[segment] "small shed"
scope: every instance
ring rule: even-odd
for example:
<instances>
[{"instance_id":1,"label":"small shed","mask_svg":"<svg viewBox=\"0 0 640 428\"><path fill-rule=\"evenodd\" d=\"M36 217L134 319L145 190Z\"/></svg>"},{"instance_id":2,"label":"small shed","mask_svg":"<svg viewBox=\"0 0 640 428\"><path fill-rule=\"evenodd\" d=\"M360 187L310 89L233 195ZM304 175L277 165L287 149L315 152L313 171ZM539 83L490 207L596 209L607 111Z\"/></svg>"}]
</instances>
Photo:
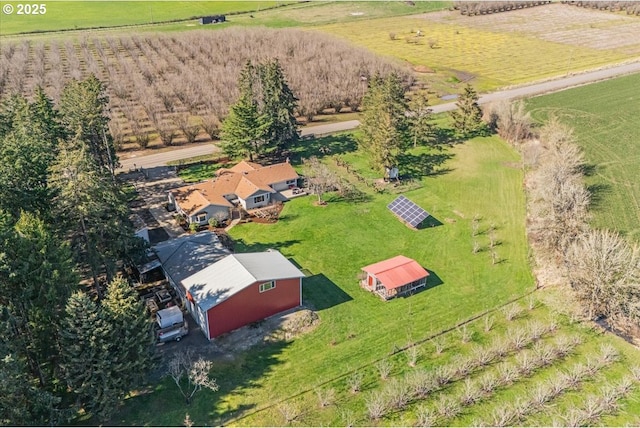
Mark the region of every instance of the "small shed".
<instances>
[{"instance_id":1,"label":"small shed","mask_svg":"<svg viewBox=\"0 0 640 428\"><path fill-rule=\"evenodd\" d=\"M400 295L408 293L421 287L425 287L427 278L429 274L421 265L414 260L404 256L400 255L399 256L366 266L362 268L361 285L364 288L379 295L382 299L387 300Z\"/></svg>"},{"instance_id":2,"label":"small shed","mask_svg":"<svg viewBox=\"0 0 640 428\"><path fill-rule=\"evenodd\" d=\"M226 16L224 15L213 15L209 16L204 16L200 18L200 24L203 25L208 24L225 22L226 20Z\"/></svg>"}]
</instances>

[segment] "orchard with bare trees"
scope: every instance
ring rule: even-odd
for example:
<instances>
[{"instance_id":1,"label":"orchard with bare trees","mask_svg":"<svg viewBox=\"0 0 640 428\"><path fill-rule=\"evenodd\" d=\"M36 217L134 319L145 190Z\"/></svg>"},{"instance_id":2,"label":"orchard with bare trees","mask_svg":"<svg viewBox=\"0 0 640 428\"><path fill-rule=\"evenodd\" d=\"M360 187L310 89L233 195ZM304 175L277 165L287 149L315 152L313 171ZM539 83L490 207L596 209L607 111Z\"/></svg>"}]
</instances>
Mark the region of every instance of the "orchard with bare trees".
<instances>
[{"instance_id":1,"label":"orchard with bare trees","mask_svg":"<svg viewBox=\"0 0 640 428\"><path fill-rule=\"evenodd\" d=\"M540 1L454 1L454 8L460 11L460 14L469 16L480 15L502 12L531 7L544 5L552 2L548 0L544 0Z\"/></svg>"},{"instance_id":2,"label":"orchard with bare trees","mask_svg":"<svg viewBox=\"0 0 640 428\"><path fill-rule=\"evenodd\" d=\"M132 143L143 148L158 141L165 145L195 141L199 138L217 138L221 123L226 117L230 106L239 96L237 80L242 68L249 59L258 63L278 59L292 91L298 99L295 115L310 121L327 109L337 112L359 110L370 76L377 75L385 76L394 71L404 82L411 83L412 76L409 70L327 35L307 31L229 28L222 31L196 31L176 34L93 37L85 35L75 41L67 40L5 42L0 49L0 100L14 94L29 96L38 85L57 103L60 99L64 85L71 79L84 79L93 75L105 83L109 100L110 120L109 127L117 147Z\"/></svg>"}]
</instances>

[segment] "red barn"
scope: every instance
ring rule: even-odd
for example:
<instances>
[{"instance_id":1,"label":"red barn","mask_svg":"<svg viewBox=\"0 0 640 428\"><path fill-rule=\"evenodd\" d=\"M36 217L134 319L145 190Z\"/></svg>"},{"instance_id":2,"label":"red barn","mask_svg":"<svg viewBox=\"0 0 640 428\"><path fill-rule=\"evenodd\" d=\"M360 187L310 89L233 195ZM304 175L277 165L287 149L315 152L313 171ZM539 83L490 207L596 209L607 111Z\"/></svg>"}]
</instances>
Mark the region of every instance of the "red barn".
<instances>
[{"instance_id":1,"label":"red barn","mask_svg":"<svg viewBox=\"0 0 640 428\"><path fill-rule=\"evenodd\" d=\"M362 268L363 273L361 282L361 286L370 291L374 292L385 300L395 297L404 293L408 293L418 288L426 286L426 281L429 274L424 268L414 260L404 256L400 255L390 259L366 266Z\"/></svg>"},{"instance_id":2,"label":"red barn","mask_svg":"<svg viewBox=\"0 0 640 428\"><path fill-rule=\"evenodd\" d=\"M187 307L207 338L212 339L222 334L302 304L302 279L305 275L278 251L273 250L265 252L232 254L180 281L186 291Z\"/></svg>"}]
</instances>

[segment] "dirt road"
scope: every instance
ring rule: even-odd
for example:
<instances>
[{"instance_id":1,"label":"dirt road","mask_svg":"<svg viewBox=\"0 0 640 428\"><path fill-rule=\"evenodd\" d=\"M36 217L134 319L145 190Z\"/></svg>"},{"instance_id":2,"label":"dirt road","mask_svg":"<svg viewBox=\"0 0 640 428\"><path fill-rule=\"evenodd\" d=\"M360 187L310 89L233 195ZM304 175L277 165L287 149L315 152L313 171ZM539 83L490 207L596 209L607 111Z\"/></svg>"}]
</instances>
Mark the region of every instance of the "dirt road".
<instances>
[{"instance_id":1,"label":"dirt road","mask_svg":"<svg viewBox=\"0 0 640 428\"><path fill-rule=\"evenodd\" d=\"M553 92L577 86L621 76L640 72L640 61L637 61L616 66L563 77L556 79L498 91L480 96L479 103L483 104L503 100L510 100ZM165 165L169 162L213 153L219 149L212 144L207 143L197 146L144 156L134 157L121 161L122 166L120 170L125 171L138 167L148 168ZM324 135L356 128L361 123L355 120L330 124L306 127L301 130L301 135ZM456 108L455 102L432 106L433 113L440 113L450 111Z\"/></svg>"}]
</instances>

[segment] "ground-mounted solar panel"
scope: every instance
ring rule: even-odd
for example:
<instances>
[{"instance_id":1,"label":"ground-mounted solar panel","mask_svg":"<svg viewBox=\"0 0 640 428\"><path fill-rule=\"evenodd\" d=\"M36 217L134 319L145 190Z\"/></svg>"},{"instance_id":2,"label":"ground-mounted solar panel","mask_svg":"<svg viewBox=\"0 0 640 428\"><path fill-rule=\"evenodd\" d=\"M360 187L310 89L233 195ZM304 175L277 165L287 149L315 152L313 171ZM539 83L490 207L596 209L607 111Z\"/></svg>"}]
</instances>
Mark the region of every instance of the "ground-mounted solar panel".
<instances>
[{"instance_id":1,"label":"ground-mounted solar panel","mask_svg":"<svg viewBox=\"0 0 640 428\"><path fill-rule=\"evenodd\" d=\"M400 195L387 206L395 215L412 227L416 228L430 215L426 211L414 203L404 196Z\"/></svg>"}]
</instances>

